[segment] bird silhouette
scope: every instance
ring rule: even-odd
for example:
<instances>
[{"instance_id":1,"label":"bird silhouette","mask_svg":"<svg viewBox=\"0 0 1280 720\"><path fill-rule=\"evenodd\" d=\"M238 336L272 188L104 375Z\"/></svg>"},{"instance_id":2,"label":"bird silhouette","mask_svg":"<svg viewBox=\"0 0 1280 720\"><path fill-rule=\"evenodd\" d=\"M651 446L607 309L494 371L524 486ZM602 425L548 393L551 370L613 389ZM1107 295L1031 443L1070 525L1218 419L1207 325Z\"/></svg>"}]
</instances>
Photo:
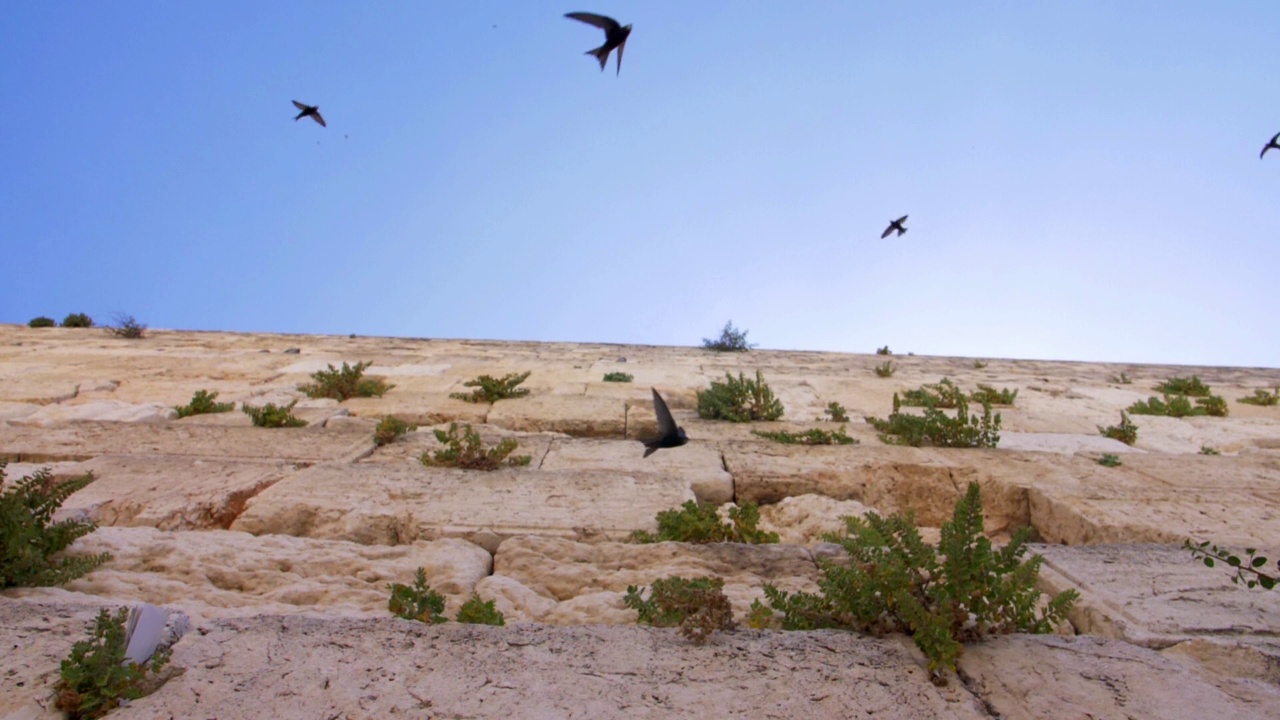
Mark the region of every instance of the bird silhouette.
<instances>
[{"instance_id":1,"label":"bird silhouette","mask_svg":"<svg viewBox=\"0 0 1280 720\"><path fill-rule=\"evenodd\" d=\"M303 117L310 117L323 127L327 127L326 123L319 111L318 106L310 106L300 102L293 100L293 104L301 111L295 117L295 122Z\"/></svg>"},{"instance_id":2,"label":"bird silhouette","mask_svg":"<svg viewBox=\"0 0 1280 720\"><path fill-rule=\"evenodd\" d=\"M594 55L598 60L602 71L605 69L610 52L617 48L617 70L616 75L620 74L620 67L626 42L632 30L632 25L621 26L615 19L593 13L581 12L571 12L564 16L602 29L605 33L605 41L602 46L588 51L584 54Z\"/></svg>"},{"instance_id":3,"label":"bird silhouette","mask_svg":"<svg viewBox=\"0 0 1280 720\"><path fill-rule=\"evenodd\" d=\"M659 427L659 435L651 439L643 441L646 449L643 457L647 457L659 449L677 447L686 444L688 440L684 429L677 426L665 402L655 389L651 388L653 396L654 407Z\"/></svg>"},{"instance_id":4,"label":"bird silhouette","mask_svg":"<svg viewBox=\"0 0 1280 720\"><path fill-rule=\"evenodd\" d=\"M893 220L885 231L881 234L881 240L887 237L896 230L898 236L900 236L907 231L903 224L909 216L905 215L895 220Z\"/></svg>"},{"instance_id":5,"label":"bird silhouette","mask_svg":"<svg viewBox=\"0 0 1280 720\"><path fill-rule=\"evenodd\" d=\"M1267 151L1274 148L1280 151L1280 133L1277 133L1262 150L1260 154L1260 159L1264 157Z\"/></svg>"}]
</instances>

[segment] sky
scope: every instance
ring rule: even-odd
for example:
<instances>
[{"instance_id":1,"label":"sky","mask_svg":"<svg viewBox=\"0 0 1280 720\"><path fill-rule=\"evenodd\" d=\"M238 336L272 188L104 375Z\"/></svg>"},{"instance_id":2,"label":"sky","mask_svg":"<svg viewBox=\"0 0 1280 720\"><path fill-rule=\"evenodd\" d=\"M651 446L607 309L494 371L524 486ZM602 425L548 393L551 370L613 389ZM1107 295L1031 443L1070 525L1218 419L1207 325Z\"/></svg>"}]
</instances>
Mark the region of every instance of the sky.
<instances>
[{"instance_id":1,"label":"sky","mask_svg":"<svg viewBox=\"0 0 1280 720\"><path fill-rule=\"evenodd\" d=\"M936 2L605 0L582 6L527 0L304 1L9 2L0 40L0 323L85 311L101 323L124 313L153 328L698 346L730 320L762 348L966 356L1280 367L1280 151L1257 155L1280 126L1280 3L1080 0ZM603 43L602 31L562 16L583 9L634 25L619 75L582 53ZM295 119L294 99L318 106L329 127ZM889 220L907 214L906 235L880 240Z\"/></svg>"}]
</instances>

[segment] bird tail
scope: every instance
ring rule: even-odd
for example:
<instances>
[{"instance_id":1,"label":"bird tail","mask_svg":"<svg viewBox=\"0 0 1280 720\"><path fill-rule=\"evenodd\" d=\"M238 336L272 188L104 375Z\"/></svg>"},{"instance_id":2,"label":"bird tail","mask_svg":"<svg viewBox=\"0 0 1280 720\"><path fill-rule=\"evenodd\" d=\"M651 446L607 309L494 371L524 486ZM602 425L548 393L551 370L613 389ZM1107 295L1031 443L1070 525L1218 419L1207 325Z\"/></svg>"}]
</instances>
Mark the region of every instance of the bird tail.
<instances>
[{"instance_id":1,"label":"bird tail","mask_svg":"<svg viewBox=\"0 0 1280 720\"><path fill-rule=\"evenodd\" d=\"M646 446L646 449L643 457L646 458L655 452L658 448L654 447L650 447Z\"/></svg>"},{"instance_id":2,"label":"bird tail","mask_svg":"<svg viewBox=\"0 0 1280 720\"><path fill-rule=\"evenodd\" d=\"M584 54L592 55L596 57L603 71L607 65L608 53L604 45L601 47L586 51Z\"/></svg>"}]
</instances>

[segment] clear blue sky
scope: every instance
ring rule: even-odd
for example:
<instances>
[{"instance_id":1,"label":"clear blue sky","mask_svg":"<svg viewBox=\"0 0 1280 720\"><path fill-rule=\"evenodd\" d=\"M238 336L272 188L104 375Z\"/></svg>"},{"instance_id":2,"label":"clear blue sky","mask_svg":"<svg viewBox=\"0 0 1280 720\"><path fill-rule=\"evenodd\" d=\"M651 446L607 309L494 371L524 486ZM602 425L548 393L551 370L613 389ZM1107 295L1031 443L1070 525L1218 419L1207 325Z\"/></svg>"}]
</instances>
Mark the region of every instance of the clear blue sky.
<instances>
[{"instance_id":1,"label":"clear blue sky","mask_svg":"<svg viewBox=\"0 0 1280 720\"><path fill-rule=\"evenodd\" d=\"M762 347L870 352L881 345L921 354L1280 366L1280 152L1257 156L1280 122L1280 2L1090 1L929 2L609 0L581 5L534 2L55 1L6 3L0 41L0 322L84 311L102 321L121 311L159 328L696 345L731 319ZM619 78L582 53L603 41L600 30L561 17L580 9L635 24ZM292 98L320 106L329 128L293 119ZM880 241L888 220L910 213L906 236Z\"/></svg>"}]
</instances>

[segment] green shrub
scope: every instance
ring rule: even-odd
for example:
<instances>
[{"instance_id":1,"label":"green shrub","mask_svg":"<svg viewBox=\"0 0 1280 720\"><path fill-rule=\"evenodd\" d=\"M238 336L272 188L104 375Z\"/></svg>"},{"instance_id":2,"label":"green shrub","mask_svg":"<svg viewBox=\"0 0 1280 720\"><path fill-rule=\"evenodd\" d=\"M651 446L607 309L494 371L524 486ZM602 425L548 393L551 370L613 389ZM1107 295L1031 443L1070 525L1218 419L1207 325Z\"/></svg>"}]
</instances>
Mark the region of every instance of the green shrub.
<instances>
[{"instance_id":1,"label":"green shrub","mask_svg":"<svg viewBox=\"0 0 1280 720\"><path fill-rule=\"evenodd\" d=\"M1209 456L1218 456L1221 454L1219 450L1209 446L1202 445L1200 449L1199 454Z\"/></svg>"},{"instance_id":2,"label":"green shrub","mask_svg":"<svg viewBox=\"0 0 1280 720\"><path fill-rule=\"evenodd\" d=\"M443 623L447 620L442 614L445 607L445 598L428 586L424 568L420 567L416 570L414 586L394 583L387 586L391 592L388 606L390 611L398 617L409 620L415 620L429 624Z\"/></svg>"},{"instance_id":3,"label":"green shrub","mask_svg":"<svg viewBox=\"0 0 1280 720\"><path fill-rule=\"evenodd\" d=\"M111 334L124 339L140 339L144 337L147 326L144 324L138 323L132 315L117 314L114 319L114 323L108 327Z\"/></svg>"},{"instance_id":4,"label":"green shrub","mask_svg":"<svg viewBox=\"0 0 1280 720\"><path fill-rule=\"evenodd\" d=\"M268 428L299 427L307 425L307 421L294 416L291 411L297 405L297 399L284 406L278 406L273 403L267 403L261 407L252 407L246 404L242 404L241 411L250 416L254 426Z\"/></svg>"},{"instance_id":5,"label":"green shrub","mask_svg":"<svg viewBox=\"0 0 1280 720\"><path fill-rule=\"evenodd\" d=\"M417 429L416 425L407 423L391 415L387 415L382 418L375 429L374 437L375 445L380 447L391 443L408 432Z\"/></svg>"},{"instance_id":6,"label":"green shrub","mask_svg":"<svg viewBox=\"0 0 1280 720\"><path fill-rule=\"evenodd\" d=\"M926 384L917 389L904 391L900 401L901 405L931 408L951 409L957 408L965 398L964 394L949 378L943 377L938 384Z\"/></svg>"},{"instance_id":7,"label":"green shrub","mask_svg":"<svg viewBox=\"0 0 1280 720\"><path fill-rule=\"evenodd\" d=\"M982 384L978 384L978 390L970 393L969 398L970 401L986 404L1008 406L1014 405L1018 392L1017 388L1012 390L1005 388L997 391L994 387Z\"/></svg>"},{"instance_id":8,"label":"green shrub","mask_svg":"<svg viewBox=\"0 0 1280 720\"><path fill-rule=\"evenodd\" d=\"M746 338L748 331L734 328L731 321L728 321L722 330L720 337L716 339L703 338L702 348L720 352L747 352L756 346L747 342Z\"/></svg>"},{"instance_id":9,"label":"green shrub","mask_svg":"<svg viewBox=\"0 0 1280 720\"><path fill-rule=\"evenodd\" d=\"M769 432L755 430L751 431L755 435L784 444L817 445L851 445L858 444L858 440L847 436L843 424L838 430L830 431L815 428L799 433L795 433L783 431Z\"/></svg>"},{"instance_id":10,"label":"green shrub","mask_svg":"<svg viewBox=\"0 0 1280 720\"><path fill-rule=\"evenodd\" d=\"M94 323L90 316L83 313L70 313L62 321L61 326L65 328L86 328L93 327Z\"/></svg>"},{"instance_id":11,"label":"green shrub","mask_svg":"<svg viewBox=\"0 0 1280 720\"><path fill-rule=\"evenodd\" d=\"M74 643L68 658L61 661L55 707L68 713L70 720L99 718L128 701L137 699L157 689L163 680L156 676L170 661L169 648L159 648L146 663L140 665L126 658L128 608L121 608L113 618L107 609L102 609L88 632L90 639Z\"/></svg>"},{"instance_id":12,"label":"green shrub","mask_svg":"<svg viewBox=\"0 0 1280 720\"><path fill-rule=\"evenodd\" d=\"M1107 467L1119 467L1122 463L1118 455L1116 454L1107 453L1102 455L1097 462L1101 465Z\"/></svg>"},{"instance_id":13,"label":"green shrub","mask_svg":"<svg viewBox=\"0 0 1280 720\"><path fill-rule=\"evenodd\" d=\"M1163 400L1152 396L1148 400L1136 402L1127 409L1131 414L1165 416L1178 418L1203 415L1226 416L1229 411L1226 401L1220 396L1211 395L1196 398L1194 407L1187 395L1165 395Z\"/></svg>"},{"instance_id":14,"label":"green shrub","mask_svg":"<svg viewBox=\"0 0 1280 720\"><path fill-rule=\"evenodd\" d=\"M184 406L174 406L179 419L200 414L213 414L234 411L235 403L216 403L218 392L215 391L211 393L203 389L195 392L190 402Z\"/></svg>"},{"instance_id":15,"label":"green shrub","mask_svg":"<svg viewBox=\"0 0 1280 720\"><path fill-rule=\"evenodd\" d=\"M876 350L874 354L881 355L892 355L892 352L887 345Z\"/></svg>"},{"instance_id":16,"label":"green shrub","mask_svg":"<svg viewBox=\"0 0 1280 720\"><path fill-rule=\"evenodd\" d=\"M463 386L478 388L470 393L452 393L450 397L472 403L493 403L501 399L516 398L528 395L530 390L516 387L530 377L531 371L523 373L511 373L498 380L486 374L465 382Z\"/></svg>"},{"instance_id":17,"label":"green shrub","mask_svg":"<svg viewBox=\"0 0 1280 720\"><path fill-rule=\"evenodd\" d=\"M986 361L975 359L973 362L973 369L985 369L990 364Z\"/></svg>"},{"instance_id":18,"label":"green shrub","mask_svg":"<svg viewBox=\"0 0 1280 720\"><path fill-rule=\"evenodd\" d=\"M505 619L502 613L496 609L494 600L482 601L478 594L473 592L469 598L460 608L456 616L456 620L461 623L505 626Z\"/></svg>"},{"instance_id":19,"label":"green shrub","mask_svg":"<svg viewBox=\"0 0 1280 720\"><path fill-rule=\"evenodd\" d=\"M687 579L679 577L668 577L654 581L648 600L643 598L644 587L628 586L623 602L627 607L639 611L639 622L657 627L679 627L683 636L698 645L703 644L715 630L730 630L735 627L731 604L723 592L723 579L716 577Z\"/></svg>"},{"instance_id":20,"label":"green shrub","mask_svg":"<svg viewBox=\"0 0 1280 720\"><path fill-rule=\"evenodd\" d=\"M1275 391L1271 392L1261 389L1255 390L1253 396L1244 397L1237 400L1239 403L1256 405L1261 406L1275 406L1280 404L1280 387L1277 387Z\"/></svg>"},{"instance_id":21,"label":"green shrub","mask_svg":"<svg viewBox=\"0 0 1280 720\"><path fill-rule=\"evenodd\" d=\"M1109 438L1116 439L1130 446L1136 444L1138 427L1130 420L1128 413L1121 411L1121 419L1120 424L1106 427L1098 426L1100 433L1104 436Z\"/></svg>"},{"instance_id":22,"label":"green shrub","mask_svg":"<svg viewBox=\"0 0 1280 720\"><path fill-rule=\"evenodd\" d=\"M1243 559L1225 549L1212 544L1208 541L1194 543L1189 539L1185 539L1182 547L1191 551L1193 559L1201 559L1206 566L1212 568L1217 561L1224 562L1235 571L1231 579L1234 584L1244 583L1250 589L1258 587L1268 590L1274 589L1280 581L1280 562L1277 563L1277 574L1264 573L1259 568L1265 567L1269 561L1267 557L1257 555L1257 548L1247 548L1245 552L1247 559Z\"/></svg>"},{"instance_id":23,"label":"green shrub","mask_svg":"<svg viewBox=\"0 0 1280 720\"><path fill-rule=\"evenodd\" d=\"M1043 557L1035 556L1022 561L1030 528L1019 530L1005 547L997 550L984 535L980 493L978 483L970 483L964 497L957 503L952 519L942 526L940 543L936 548L923 542L910 514L884 518L871 511L865 518L845 517L847 528L844 536L828 535L826 539L840 544L848 554L848 563L821 561L820 594L800 592L789 594L767 583L763 589L772 609L783 613L782 628L790 630L841 628L873 633L902 632L912 636L917 647L928 657L930 670L953 669L965 643L990 635L1018 632L1047 633L1063 618L1079 595L1072 589L1058 594L1041 610L1036 609L1040 594L1035 587Z\"/></svg>"},{"instance_id":24,"label":"green shrub","mask_svg":"<svg viewBox=\"0 0 1280 720\"><path fill-rule=\"evenodd\" d=\"M896 392L893 399L893 413L886 419L868 417L866 421L876 429L882 442L895 445L948 447L997 448L1002 418L998 412L993 417L990 404L983 404L983 416L969 415L967 403L962 394L957 397L957 414L954 419L934 407L926 407L923 416L899 412L901 404Z\"/></svg>"},{"instance_id":25,"label":"green shrub","mask_svg":"<svg viewBox=\"0 0 1280 720\"><path fill-rule=\"evenodd\" d=\"M495 446L486 450L483 446L479 433L473 430L469 423L464 426L463 435L459 437L457 423L451 423L448 431L436 429L433 433L439 442L447 446L444 449L424 452L420 457L420 462L427 467L448 467L475 470L493 471L503 466L527 466L531 461L531 456L527 455L508 457L518 446L518 442L513 438L505 438Z\"/></svg>"},{"instance_id":26,"label":"green shrub","mask_svg":"<svg viewBox=\"0 0 1280 720\"><path fill-rule=\"evenodd\" d=\"M897 366L891 361L885 361L885 362L874 367L874 371L877 376L883 378L887 378L893 376L897 369Z\"/></svg>"},{"instance_id":27,"label":"green shrub","mask_svg":"<svg viewBox=\"0 0 1280 720\"><path fill-rule=\"evenodd\" d=\"M1211 392L1209 387L1202 382L1197 376L1193 375L1189 378L1174 377L1156 386L1155 389L1165 395L1184 395L1196 397L1208 396Z\"/></svg>"},{"instance_id":28,"label":"green shrub","mask_svg":"<svg viewBox=\"0 0 1280 720\"><path fill-rule=\"evenodd\" d=\"M602 377L604 382L609 382L628 383L632 382L634 378L631 374L620 372L611 372L606 374Z\"/></svg>"},{"instance_id":29,"label":"green shrub","mask_svg":"<svg viewBox=\"0 0 1280 720\"><path fill-rule=\"evenodd\" d=\"M847 414L847 410L837 402L834 401L829 403L824 412L830 421L837 422L849 422L849 418Z\"/></svg>"},{"instance_id":30,"label":"green shrub","mask_svg":"<svg viewBox=\"0 0 1280 720\"><path fill-rule=\"evenodd\" d=\"M658 532L654 534L641 530L634 531L630 538L632 542L644 544L669 541L702 544L722 542L731 542L753 544L769 544L779 542L779 534L758 530L759 508L754 502L746 501L739 507L729 508L729 523L723 523L713 504L690 501L685 502L680 509L660 511L657 515Z\"/></svg>"},{"instance_id":31,"label":"green shrub","mask_svg":"<svg viewBox=\"0 0 1280 720\"><path fill-rule=\"evenodd\" d=\"M28 321L28 326L32 328L55 327L57 324L54 319L44 316L39 316Z\"/></svg>"},{"instance_id":32,"label":"green shrub","mask_svg":"<svg viewBox=\"0 0 1280 720\"><path fill-rule=\"evenodd\" d=\"M21 478L0 492L0 589L23 586L51 586L62 585L86 574L111 559L109 554L52 558L70 546L78 539L94 531L97 527L92 523L69 519L54 522L52 518L57 510L70 495L86 486L95 479L91 473L61 482L54 481L48 468L42 468L32 475ZM0 485L4 484L7 459L0 459Z\"/></svg>"},{"instance_id":33,"label":"green shrub","mask_svg":"<svg viewBox=\"0 0 1280 720\"><path fill-rule=\"evenodd\" d=\"M1196 399L1197 410L1202 410L1210 416L1221 417L1226 417L1229 413L1229 407L1226 401L1223 397L1215 395L1211 395L1206 397L1200 397Z\"/></svg>"},{"instance_id":34,"label":"green shrub","mask_svg":"<svg viewBox=\"0 0 1280 720\"><path fill-rule=\"evenodd\" d=\"M726 382L712 381L709 389L697 392L697 412L702 419L725 420L733 422L772 421L781 418L785 410L780 401L776 399L758 370L755 381L746 379L742 372L736 380L726 371Z\"/></svg>"},{"instance_id":35,"label":"green shrub","mask_svg":"<svg viewBox=\"0 0 1280 720\"><path fill-rule=\"evenodd\" d=\"M335 368L332 364L328 364L326 369L312 374L313 383L301 384L296 388L311 398L331 398L341 402L352 397L380 397L395 386L378 377L363 378L363 373L372 364L368 362L357 362L353 367L344 361L340 369Z\"/></svg>"},{"instance_id":36,"label":"green shrub","mask_svg":"<svg viewBox=\"0 0 1280 720\"><path fill-rule=\"evenodd\" d=\"M1117 375L1110 378L1110 382L1117 384L1131 384L1132 381L1126 372L1122 372Z\"/></svg>"}]
</instances>

